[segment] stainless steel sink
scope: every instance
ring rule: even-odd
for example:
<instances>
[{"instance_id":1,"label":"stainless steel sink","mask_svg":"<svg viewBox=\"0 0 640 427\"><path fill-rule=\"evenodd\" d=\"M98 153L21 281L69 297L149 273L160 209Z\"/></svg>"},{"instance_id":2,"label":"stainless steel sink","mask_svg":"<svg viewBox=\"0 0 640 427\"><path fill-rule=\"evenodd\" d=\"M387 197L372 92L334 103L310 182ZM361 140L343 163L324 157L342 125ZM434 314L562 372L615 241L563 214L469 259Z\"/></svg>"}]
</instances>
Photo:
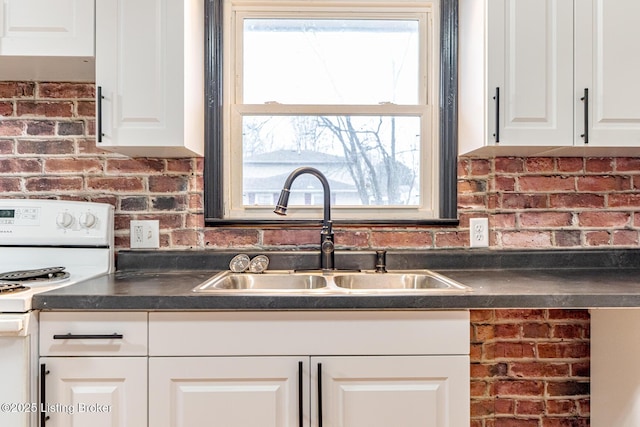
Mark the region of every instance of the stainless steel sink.
<instances>
[{"instance_id":1,"label":"stainless steel sink","mask_svg":"<svg viewBox=\"0 0 640 427\"><path fill-rule=\"evenodd\" d=\"M333 282L338 288L347 289L353 291L373 291L400 292L404 293L413 291L418 292L468 292L472 289L439 274L429 270L415 271L391 272L381 274L373 272L367 272L347 274L343 275L337 273L333 278Z\"/></svg>"},{"instance_id":2,"label":"stainless steel sink","mask_svg":"<svg viewBox=\"0 0 640 427\"><path fill-rule=\"evenodd\" d=\"M388 295L393 294L434 294L441 293L446 294L471 292L470 288L439 274L429 270L395 271L384 273L376 273L372 271L354 272L333 271L324 273L320 270L311 272L281 271L268 271L260 274L242 273L235 273L228 271L218 273L193 289L193 292L202 293L233 294L270 294L373 294L380 293Z\"/></svg>"},{"instance_id":3,"label":"stainless steel sink","mask_svg":"<svg viewBox=\"0 0 640 427\"><path fill-rule=\"evenodd\" d=\"M218 293L227 291L236 292L246 292L303 291L315 289L326 288L327 284L327 280L320 274L299 274L294 272L280 271L268 271L260 274L242 273L234 273L230 271L225 271L215 275L192 290L195 292L214 292Z\"/></svg>"}]
</instances>

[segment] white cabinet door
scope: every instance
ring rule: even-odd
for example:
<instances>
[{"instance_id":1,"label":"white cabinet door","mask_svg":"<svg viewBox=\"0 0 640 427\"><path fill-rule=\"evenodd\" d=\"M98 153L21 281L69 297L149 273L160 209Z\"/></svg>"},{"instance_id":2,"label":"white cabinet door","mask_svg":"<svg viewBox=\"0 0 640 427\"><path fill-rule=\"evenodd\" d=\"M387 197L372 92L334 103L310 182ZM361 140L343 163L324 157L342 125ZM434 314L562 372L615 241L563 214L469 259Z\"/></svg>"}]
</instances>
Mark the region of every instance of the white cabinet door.
<instances>
[{"instance_id":1,"label":"white cabinet door","mask_svg":"<svg viewBox=\"0 0 640 427\"><path fill-rule=\"evenodd\" d=\"M94 0L3 0L0 4L0 55L15 56L79 56L92 57L94 53Z\"/></svg>"},{"instance_id":2,"label":"white cabinet door","mask_svg":"<svg viewBox=\"0 0 640 427\"><path fill-rule=\"evenodd\" d=\"M574 147L619 147L618 155L636 155L638 150L623 147L640 147L640 85L636 84L640 71L640 56L634 54L640 30L636 17L640 15L640 2L633 0L460 0L459 111L459 153L487 153L501 155L582 155L586 153ZM590 151L595 155L609 155L617 153L602 149Z\"/></svg>"},{"instance_id":3,"label":"white cabinet door","mask_svg":"<svg viewBox=\"0 0 640 427\"><path fill-rule=\"evenodd\" d=\"M489 122L487 140L496 144L511 145L549 145L554 146L571 145L573 141L573 2L561 0L490 0L488 4L488 86L487 107Z\"/></svg>"},{"instance_id":4,"label":"white cabinet door","mask_svg":"<svg viewBox=\"0 0 640 427\"><path fill-rule=\"evenodd\" d=\"M561 0L459 0L459 100L458 140L460 154L476 152L500 155L533 155L553 147L573 145L573 2Z\"/></svg>"},{"instance_id":5,"label":"white cabinet door","mask_svg":"<svg viewBox=\"0 0 640 427\"><path fill-rule=\"evenodd\" d=\"M66 427L79 426L102 427L138 427L147 425L147 357L88 357L84 358L68 357L46 357L39 360L49 374L45 374L45 398L41 404L47 415L46 427Z\"/></svg>"},{"instance_id":6,"label":"white cabinet door","mask_svg":"<svg viewBox=\"0 0 640 427\"><path fill-rule=\"evenodd\" d=\"M204 11L203 0L96 0L96 85L102 96L97 98L97 147L131 156L162 157L190 157L204 155L204 135Z\"/></svg>"},{"instance_id":7,"label":"white cabinet door","mask_svg":"<svg viewBox=\"0 0 640 427\"><path fill-rule=\"evenodd\" d=\"M183 427L199 425L206 419L212 426L237 427L381 427L396 426L411 427L469 427L469 356L375 356L281 357L151 357L149 363L149 425L156 427Z\"/></svg>"},{"instance_id":8,"label":"white cabinet door","mask_svg":"<svg viewBox=\"0 0 640 427\"><path fill-rule=\"evenodd\" d=\"M576 0L576 59L575 102L577 135L585 134L585 105L581 99L584 95L584 90L588 89L588 110L587 114L588 146L640 146L640 85L637 80L640 73L640 55L637 54L640 37L640 26L637 21L640 14L640 2L636 0ZM582 137L575 141L581 145L585 142Z\"/></svg>"},{"instance_id":9,"label":"white cabinet door","mask_svg":"<svg viewBox=\"0 0 640 427\"><path fill-rule=\"evenodd\" d=\"M469 427L469 356L373 356L369 357L311 357L312 391L312 426L335 427L387 427L391 426L414 427ZM321 382L316 381L320 372Z\"/></svg>"},{"instance_id":10,"label":"white cabinet door","mask_svg":"<svg viewBox=\"0 0 640 427\"><path fill-rule=\"evenodd\" d=\"M308 425L308 397L303 399L303 390L308 390L308 357L153 357L149 361L150 380L149 385L149 400L150 404L149 425L155 427L189 427L205 425L225 427L300 427L300 413L304 416L303 425Z\"/></svg>"}]
</instances>

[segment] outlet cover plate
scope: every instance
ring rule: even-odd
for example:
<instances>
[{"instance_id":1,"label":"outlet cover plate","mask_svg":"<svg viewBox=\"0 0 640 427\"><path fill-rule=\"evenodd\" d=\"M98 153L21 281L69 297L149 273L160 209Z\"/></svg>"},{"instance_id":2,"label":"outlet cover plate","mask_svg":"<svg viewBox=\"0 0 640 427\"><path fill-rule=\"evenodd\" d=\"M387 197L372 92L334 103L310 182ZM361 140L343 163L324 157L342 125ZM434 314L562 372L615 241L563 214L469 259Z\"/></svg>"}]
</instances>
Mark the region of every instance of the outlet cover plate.
<instances>
[{"instance_id":1,"label":"outlet cover plate","mask_svg":"<svg viewBox=\"0 0 640 427\"><path fill-rule=\"evenodd\" d=\"M488 218L470 218L470 247L489 247L489 235Z\"/></svg>"},{"instance_id":2,"label":"outlet cover plate","mask_svg":"<svg viewBox=\"0 0 640 427\"><path fill-rule=\"evenodd\" d=\"M159 220L132 220L130 223L130 249L155 249L159 248Z\"/></svg>"}]
</instances>

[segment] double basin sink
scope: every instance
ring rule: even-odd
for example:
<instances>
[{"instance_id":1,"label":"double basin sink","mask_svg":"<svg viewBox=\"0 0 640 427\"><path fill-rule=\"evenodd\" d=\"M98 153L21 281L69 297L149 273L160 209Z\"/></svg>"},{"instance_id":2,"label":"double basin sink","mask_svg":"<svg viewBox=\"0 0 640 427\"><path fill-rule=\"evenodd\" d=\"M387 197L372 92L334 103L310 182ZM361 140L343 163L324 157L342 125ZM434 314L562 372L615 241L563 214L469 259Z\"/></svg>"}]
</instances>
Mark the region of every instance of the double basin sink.
<instances>
[{"instance_id":1,"label":"double basin sink","mask_svg":"<svg viewBox=\"0 0 640 427\"><path fill-rule=\"evenodd\" d=\"M213 276L192 290L193 292L223 294L332 294L438 294L463 293L470 292L471 288L430 270L413 270L391 271L384 273L379 273L372 271L335 271L323 272L319 270L307 271L272 270L261 273L236 273L229 271L223 271Z\"/></svg>"}]
</instances>

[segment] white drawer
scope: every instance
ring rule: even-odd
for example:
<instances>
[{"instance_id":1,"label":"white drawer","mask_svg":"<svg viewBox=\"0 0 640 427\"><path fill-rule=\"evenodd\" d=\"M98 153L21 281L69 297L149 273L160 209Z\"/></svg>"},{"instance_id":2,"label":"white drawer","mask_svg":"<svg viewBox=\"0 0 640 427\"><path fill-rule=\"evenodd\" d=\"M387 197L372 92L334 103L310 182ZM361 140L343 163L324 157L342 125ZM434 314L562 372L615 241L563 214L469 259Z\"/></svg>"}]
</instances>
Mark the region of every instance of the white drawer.
<instances>
[{"instance_id":1,"label":"white drawer","mask_svg":"<svg viewBox=\"0 0 640 427\"><path fill-rule=\"evenodd\" d=\"M143 356L148 354L148 321L148 314L144 312L41 312L39 338L41 356Z\"/></svg>"},{"instance_id":2,"label":"white drawer","mask_svg":"<svg viewBox=\"0 0 640 427\"><path fill-rule=\"evenodd\" d=\"M328 311L306 312L285 311L281 312L152 312L149 316L149 347L151 356L221 356L244 355L384 355L402 354L413 355L432 355L469 354L469 311L463 311Z\"/></svg>"}]
</instances>

